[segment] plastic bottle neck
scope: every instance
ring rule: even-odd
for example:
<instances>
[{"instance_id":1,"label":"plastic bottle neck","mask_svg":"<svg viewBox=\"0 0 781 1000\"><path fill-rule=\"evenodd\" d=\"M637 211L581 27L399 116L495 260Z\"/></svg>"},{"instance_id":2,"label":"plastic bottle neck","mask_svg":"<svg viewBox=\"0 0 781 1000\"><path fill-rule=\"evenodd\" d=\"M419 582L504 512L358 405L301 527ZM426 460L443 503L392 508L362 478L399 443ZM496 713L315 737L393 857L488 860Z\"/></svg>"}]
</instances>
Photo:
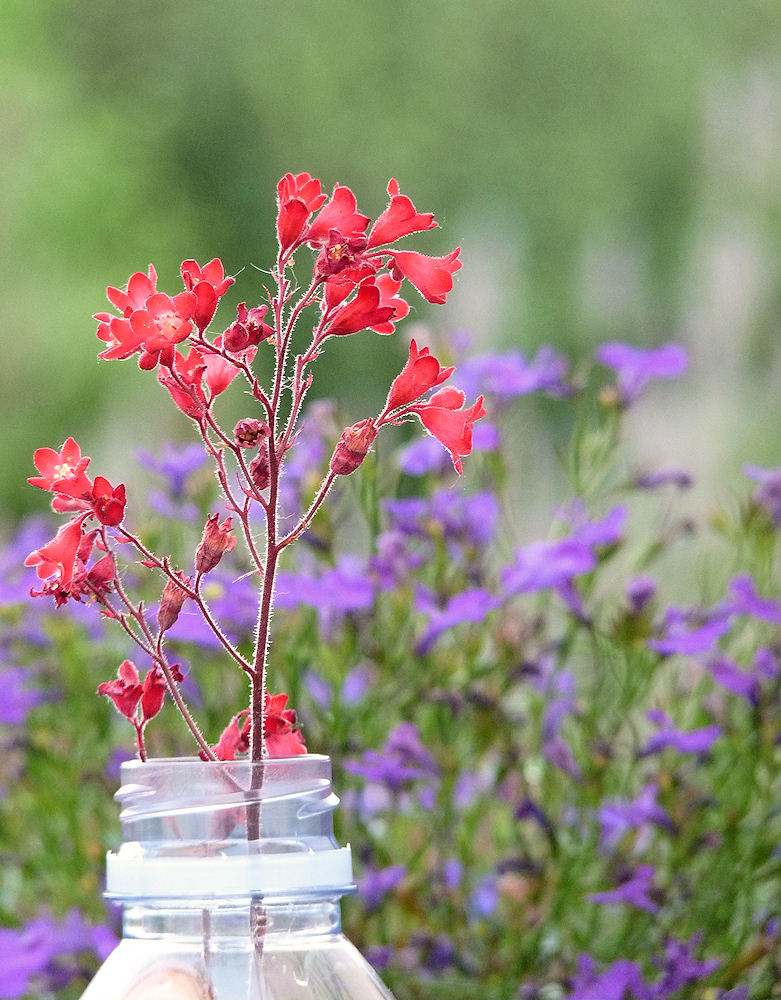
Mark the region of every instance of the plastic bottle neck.
<instances>
[{"instance_id":1,"label":"plastic bottle neck","mask_svg":"<svg viewBox=\"0 0 781 1000\"><path fill-rule=\"evenodd\" d=\"M201 943L208 940L219 941L224 947L230 939L247 948L250 939L251 917L249 902L228 904L203 901L200 905L195 901L159 901L126 904L123 911L123 930L125 938L193 940ZM285 943L293 944L302 937L323 936L339 936L341 932L340 908L338 899L311 901L292 900L274 902L263 906L264 936L270 946L278 947Z\"/></svg>"}]
</instances>

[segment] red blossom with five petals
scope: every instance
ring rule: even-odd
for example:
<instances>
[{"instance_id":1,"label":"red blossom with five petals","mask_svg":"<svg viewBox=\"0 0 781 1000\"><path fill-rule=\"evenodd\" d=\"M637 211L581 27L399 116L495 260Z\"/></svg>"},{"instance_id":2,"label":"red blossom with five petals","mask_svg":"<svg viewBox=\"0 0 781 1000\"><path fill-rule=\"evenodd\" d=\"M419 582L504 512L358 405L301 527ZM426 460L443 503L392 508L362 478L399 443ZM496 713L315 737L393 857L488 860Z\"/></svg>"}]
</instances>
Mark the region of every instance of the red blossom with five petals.
<instances>
[{"instance_id":1,"label":"red blossom with five petals","mask_svg":"<svg viewBox=\"0 0 781 1000\"><path fill-rule=\"evenodd\" d=\"M374 278L368 278L362 282L355 297L336 310L324 331L324 336L342 336L352 334L367 329L375 329L379 327L386 332L392 332L393 326L389 321L395 316L395 306L382 302L383 286L378 285ZM387 330L390 324L391 330Z\"/></svg>"},{"instance_id":2,"label":"red blossom with five petals","mask_svg":"<svg viewBox=\"0 0 781 1000\"><path fill-rule=\"evenodd\" d=\"M392 272L397 272L411 282L425 299L434 304L444 304L448 293L452 290L453 284L452 275L463 267L459 258L460 246L450 253L441 257L432 257L412 251L392 251L394 265Z\"/></svg>"},{"instance_id":3,"label":"red blossom with five petals","mask_svg":"<svg viewBox=\"0 0 781 1000\"><path fill-rule=\"evenodd\" d=\"M117 679L99 684L97 691L99 695L109 697L121 715L132 721L135 719L138 704L143 693L143 689L136 666L131 660L124 660L117 670Z\"/></svg>"},{"instance_id":4,"label":"red blossom with five petals","mask_svg":"<svg viewBox=\"0 0 781 1000\"><path fill-rule=\"evenodd\" d=\"M408 363L392 383L387 399L383 417L401 406L411 403L420 398L431 389L442 384L454 371L453 366L443 368L436 357L431 355L428 347L419 348L414 338L410 343Z\"/></svg>"},{"instance_id":5,"label":"red blossom with five petals","mask_svg":"<svg viewBox=\"0 0 781 1000\"><path fill-rule=\"evenodd\" d=\"M139 359L139 367L145 370L152 370L159 362L169 368L173 361L175 345L187 339L192 329L191 315L196 304L196 298L193 292L186 291L172 297L163 293L157 293L148 299L144 308L131 314L129 322L133 331L142 341L143 350Z\"/></svg>"},{"instance_id":6,"label":"red blossom with five petals","mask_svg":"<svg viewBox=\"0 0 781 1000\"><path fill-rule=\"evenodd\" d=\"M132 275L127 284L125 291L109 286L106 291L108 298L124 317L129 317L133 311L143 308L148 298L157 292L156 286L157 276L154 266L150 264L147 273L137 272Z\"/></svg>"},{"instance_id":7,"label":"red blossom with five petals","mask_svg":"<svg viewBox=\"0 0 781 1000\"><path fill-rule=\"evenodd\" d=\"M84 471L90 463L90 457L82 457L79 444L70 436L63 444L59 451L49 448L38 448L34 454L34 464L41 475L27 479L29 483L42 489L64 494L74 497L82 497L92 491L92 484Z\"/></svg>"},{"instance_id":8,"label":"red blossom with five petals","mask_svg":"<svg viewBox=\"0 0 781 1000\"><path fill-rule=\"evenodd\" d=\"M295 175L288 173L278 182L277 189L278 212L277 219L277 232L281 252L285 253L299 242L311 215L323 205L327 197L321 190L321 182L307 173Z\"/></svg>"},{"instance_id":9,"label":"red blossom with five petals","mask_svg":"<svg viewBox=\"0 0 781 1000\"><path fill-rule=\"evenodd\" d=\"M426 403L411 407L406 411L415 413L432 436L436 437L450 452L454 467L458 474L462 475L461 457L471 454L472 446L472 427L475 422L485 416L482 394L471 407L464 409L464 392L454 387L445 387L433 395Z\"/></svg>"},{"instance_id":10,"label":"red blossom with five petals","mask_svg":"<svg viewBox=\"0 0 781 1000\"><path fill-rule=\"evenodd\" d=\"M368 249L393 242L406 235L435 228L437 224L432 213L418 213L412 201L399 193L399 185L395 179L390 179L387 189L390 199L389 205L374 223L368 237Z\"/></svg>"},{"instance_id":11,"label":"red blossom with five petals","mask_svg":"<svg viewBox=\"0 0 781 1000\"><path fill-rule=\"evenodd\" d=\"M85 515L70 521L59 529L54 539L28 555L25 561L25 566L35 566L38 577L44 579L55 576L57 584L67 591L71 583L82 538L82 527Z\"/></svg>"},{"instance_id":12,"label":"red blossom with five petals","mask_svg":"<svg viewBox=\"0 0 781 1000\"><path fill-rule=\"evenodd\" d=\"M201 268L195 260L184 261L181 266L181 274L186 289L194 294L196 301L192 311L192 318L201 333L207 328L213 317L219 300L235 280L232 276L225 276L222 261L215 257Z\"/></svg>"}]
</instances>

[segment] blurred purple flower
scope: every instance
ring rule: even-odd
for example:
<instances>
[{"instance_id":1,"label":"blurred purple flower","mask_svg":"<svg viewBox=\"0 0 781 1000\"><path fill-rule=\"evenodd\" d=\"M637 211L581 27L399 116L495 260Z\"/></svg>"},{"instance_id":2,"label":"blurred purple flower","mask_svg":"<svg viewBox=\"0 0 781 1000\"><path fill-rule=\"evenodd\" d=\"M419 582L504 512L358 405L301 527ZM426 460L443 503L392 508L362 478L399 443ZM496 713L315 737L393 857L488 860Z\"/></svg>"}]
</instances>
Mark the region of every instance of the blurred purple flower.
<instances>
[{"instance_id":1,"label":"blurred purple flower","mask_svg":"<svg viewBox=\"0 0 781 1000\"><path fill-rule=\"evenodd\" d=\"M488 875L481 878L477 883L471 894L467 903L467 913L469 921L475 921L489 916L495 912L499 903L499 889L497 875Z\"/></svg>"},{"instance_id":2,"label":"blurred purple flower","mask_svg":"<svg viewBox=\"0 0 781 1000\"><path fill-rule=\"evenodd\" d=\"M659 912L660 908L648 895L653 889L654 868L650 865L642 865L637 867L633 874L616 888L612 890L589 894L588 899L592 902L604 905L610 905L618 903L625 903L652 914Z\"/></svg>"},{"instance_id":3,"label":"blurred purple flower","mask_svg":"<svg viewBox=\"0 0 781 1000\"><path fill-rule=\"evenodd\" d=\"M781 624L781 602L761 597L758 593L751 575L744 574L737 576L731 581L730 588L731 601L729 605L731 611L735 613L749 616L773 624Z\"/></svg>"},{"instance_id":4,"label":"blurred purple flower","mask_svg":"<svg viewBox=\"0 0 781 1000\"><path fill-rule=\"evenodd\" d=\"M384 971L390 963L393 956L393 949L387 945L378 945L367 948L363 952L367 961L371 964L373 968L379 972Z\"/></svg>"},{"instance_id":5,"label":"blurred purple flower","mask_svg":"<svg viewBox=\"0 0 781 1000\"><path fill-rule=\"evenodd\" d=\"M632 482L635 487L641 489L651 490L670 485L674 486L678 489L683 490L690 488L693 482L691 474L684 470L678 469L670 469L657 472L637 475Z\"/></svg>"},{"instance_id":6,"label":"blurred purple flower","mask_svg":"<svg viewBox=\"0 0 781 1000\"><path fill-rule=\"evenodd\" d=\"M746 476L759 484L759 488L754 492L754 501L767 512L776 527L781 526L781 468L771 469L766 469L752 464L744 465L743 471Z\"/></svg>"},{"instance_id":7,"label":"blurred purple flower","mask_svg":"<svg viewBox=\"0 0 781 1000\"><path fill-rule=\"evenodd\" d=\"M670 831L674 829L672 822L666 811L657 804L658 786L653 782L643 788L635 799L631 800L614 799L605 801L597 811L597 815L600 826L600 839L603 846L613 848L628 831L654 824Z\"/></svg>"},{"instance_id":8,"label":"blurred purple flower","mask_svg":"<svg viewBox=\"0 0 781 1000\"><path fill-rule=\"evenodd\" d=\"M470 622L477 623L484 621L486 617L500 606L500 600L481 588L474 588L456 595L450 599L444 608L431 612L427 625L415 648L416 654L422 656L429 652L437 640L443 633L459 624Z\"/></svg>"},{"instance_id":9,"label":"blurred purple flower","mask_svg":"<svg viewBox=\"0 0 781 1000\"><path fill-rule=\"evenodd\" d=\"M627 517L627 509L622 506L612 507L602 520L592 521L589 517L583 502L578 499L559 509L558 516L570 526L570 537L591 549L605 547L616 544L621 540Z\"/></svg>"},{"instance_id":10,"label":"blurred purple flower","mask_svg":"<svg viewBox=\"0 0 781 1000\"><path fill-rule=\"evenodd\" d=\"M481 393L507 398L521 396L538 391L557 397L572 396L573 388L566 380L569 364L568 360L548 346L542 346L532 360L527 360L520 351L513 351L503 354L487 354L470 357L458 366L458 383L469 399Z\"/></svg>"},{"instance_id":11,"label":"blurred purple flower","mask_svg":"<svg viewBox=\"0 0 781 1000\"><path fill-rule=\"evenodd\" d=\"M346 674L340 690L340 700L343 705L353 706L361 703L370 689L374 678L374 673L370 667L365 665L357 665Z\"/></svg>"},{"instance_id":12,"label":"blurred purple flower","mask_svg":"<svg viewBox=\"0 0 781 1000\"><path fill-rule=\"evenodd\" d=\"M21 667L12 667L0 671L0 724L13 725L19 726L23 725L31 708L47 700L47 696L39 690L32 690L26 686L31 679L29 671Z\"/></svg>"},{"instance_id":13,"label":"blurred purple flower","mask_svg":"<svg viewBox=\"0 0 781 1000\"><path fill-rule=\"evenodd\" d=\"M755 653L753 662L755 671L757 676L772 680L781 676L781 653L778 648L761 647Z\"/></svg>"},{"instance_id":14,"label":"blurred purple flower","mask_svg":"<svg viewBox=\"0 0 781 1000\"><path fill-rule=\"evenodd\" d=\"M660 639L647 639L647 646L663 655L671 655L675 654L692 655L710 652L719 640L730 628L729 609L718 609L706 613L706 620L701 625L694 624L697 615L702 616L702 612L670 607L665 611L664 634Z\"/></svg>"},{"instance_id":15,"label":"blurred purple flower","mask_svg":"<svg viewBox=\"0 0 781 1000\"><path fill-rule=\"evenodd\" d=\"M406 875L406 869L404 865L399 864L380 869L375 868L369 865L365 868L363 877L358 881L357 888L358 894L362 900L367 910L376 910L385 896L399 885Z\"/></svg>"},{"instance_id":16,"label":"blurred purple flower","mask_svg":"<svg viewBox=\"0 0 781 1000\"><path fill-rule=\"evenodd\" d=\"M183 498L186 490L187 480L191 474L199 470L208 461L208 457L200 444L173 444L169 442L163 445L162 452L157 458L144 448L135 453L137 460L141 466L164 477L167 481L168 490L173 498L178 500Z\"/></svg>"},{"instance_id":17,"label":"blurred purple flower","mask_svg":"<svg viewBox=\"0 0 781 1000\"><path fill-rule=\"evenodd\" d=\"M409 544L407 535L397 530L390 530L380 534L376 539L377 554L370 558L369 567L376 576L379 587L383 590L390 590L406 581L412 572L422 564L423 558L420 553L414 552Z\"/></svg>"},{"instance_id":18,"label":"blurred purple flower","mask_svg":"<svg viewBox=\"0 0 781 1000\"><path fill-rule=\"evenodd\" d=\"M463 877L463 865L458 859L452 858L445 861L442 868L442 876L445 887L451 890L457 889L461 884Z\"/></svg>"},{"instance_id":19,"label":"blurred purple flower","mask_svg":"<svg viewBox=\"0 0 781 1000\"><path fill-rule=\"evenodd\" d=\"M631 615L641 615L656 593L657 587L656 582L649 577L643 576L638 576L629 581L626 587L626 594Z\"/></svg>"},{"instance_id":20,"label":"blurred purple flower","mask_svg":"<svg viewBox=\"0 0 781 1000\"><path fill-rule=\"evenodd\" d=\"M681 346L670 343L654 349L641 349L622 342L611 342L601 345L596 352L597 360L616 371L619 399L623 406L631 404L640 394L649 380L661 378L677 378L686 371L688 364L687 354Z\"/></svg>"},{"instance_id":21,"label":"blurred purple flower","mask_svg":"<svg viewBox=\"0 0 781 1000\"><path fill-rule=\"evenodd\" d=\"M307 669L303 675L302 680L302 686L312 700L319 708L324 709L328 707L331 703L332 697L332 690L330 684L312 669Z\"/></svg>"},{"instance_id":22,"label":"blurred purple flower","mask_svg":"<svg viewBox=\"0 0 781 1000\"><path fill-rule=\"evenodd\" d=\"M150 490L145 497L150 509L161 516L170 520L180 520L192 524L198 517L198 511L195 505L188 501L175 501L160 490Z\"/></svg>"},{"instance_id":23,"label":"blurred purple flower","mask_svg":"<svg viewBox=\"0 0 781 1000\"><path fill-rule=\"evenodd\" d=\"M476 546L485 545L493 539L499 515L498 503L494 494L486 491L469 495L456 493L449 490L438 490L428 498L409 498L384 501L384 508L391 520L392 528L403 534L425 538L442 535L446 540Z\"/></svg>"},{"instance_id":24,"label":"blurred purple flower","mask_svg":"<svg viewBox=\"0 0 781 1000\"><path fill-rule=\"evenodd\" d=\"M503 570L502 578L505 591L508 596L558 587L570 581L573 577L592 571L596 566L597 560L594 554L580 542L570 537L553 541L536 541L516 551L514 564Z\"/></svg>"},{"instance_id":25,"label":"blurred purple flower","mask_svg":"<svg viewBox=\"0 0 781 1000\"><path fill-rule=\"evenodd\" d=\"M629 1000L655 1000L651 990L644 982L640 968L634 963L626 959L617 959L600 974L596 974L596 963L590 955L579 955L578 966L572 992L566 996L566 1000Z\"/></svg>"},{"instance_id":26,"label":"blurred purple flower","mask_svg":"<svg viewBox=\"0 0 781 1000\"><path fill-rule=\"evenodd\" d=\"M345 768L348 772L361 776L369 781L383 784L394 791L400 790L405 783L412 780L424 778L439 778L439 770L433 758L422 744L417 727L412 723L403 721L390 734L381 752L370 750L364 752L361 762L346 762Z\"/></svg>"},{"instance_id":27,"label":"blurred purple flower","mask_svg":"<svg viewBox=\"0 0 781 1000\"><path fill-rule=\"evenodd\" d=\"M722 964L720 960L698 961L693 956L693 952L702 940L702 933L696 933L686 941L670 940L666 943L663 963L658 963L662 966L663 976L654 986L654 999L665 1000L684 987L710 975Z\"/></svg>"},{"instance_id":28,"label":"blurred purple flower","mask_svg":"<svg viewBox=\"0 0 781 1000\"><path fill-rule=\"evenodd\" d=\"M747 672L726 657L720 657L708 663L708 670L715 681L727 690L745 699L754 706L758 705L760 691L759 682L755 671Z\"/></svg>"},{"instance_id":29,"label":"blurred purple flower","mask_svg":"<svg viewBox=\"0 0 781 1000\"><path fill-rule=\"evenodd\" d=\"M659 710L652 710L647 713L648 718L660 727L659 732L652 736L646 746L638 752L638 756L646 756L660 751L671 746L681 753L703 754L708 752L714 742L718 739L722 732L722 727L718 725L711 725L688 731L678 730L666 714Z\"/></svg>"},{"instance_id":30,"label":"blurred purple flower","mask_svg":"<svg viewBox=\"0 0 781 1000\"><path fill-rule=\"evenodd\" d=\"M330 634L340 625L346 614L368 610L373 606L375 593L374 581L367 575L365 562L347 555L338 560L337 565L318 574L280 572L277 577L276 604L277 608L295 608L303 604L314 608L317 612L321 630L325 634Z\"/></svg>"},{"instance_id":31,"label":"blurred purple flower","mask_svg":"<svg viewBox=\"0 0 781 1000\"><path fill-rule=\"evenodd\" d=\"M543 755L547 761L577 782L582 780L583 775L570 746L562 736L554 735L543 742Z\"/></svg>"},{"instance_id":32,"label":"blurred purple flower","mask_svg":"<svg viewBox=\"0 0 781 1000\"><path fill-rule=\"evenodd\" d=\"M545 740L549 740L559 733L561 723L565 717L576 712L577 708L577 703L575 678L570 671L563 669L552 674L547 685L546 694L548 698L543 713L542 733Z\"/></svg>"}]
</instances>

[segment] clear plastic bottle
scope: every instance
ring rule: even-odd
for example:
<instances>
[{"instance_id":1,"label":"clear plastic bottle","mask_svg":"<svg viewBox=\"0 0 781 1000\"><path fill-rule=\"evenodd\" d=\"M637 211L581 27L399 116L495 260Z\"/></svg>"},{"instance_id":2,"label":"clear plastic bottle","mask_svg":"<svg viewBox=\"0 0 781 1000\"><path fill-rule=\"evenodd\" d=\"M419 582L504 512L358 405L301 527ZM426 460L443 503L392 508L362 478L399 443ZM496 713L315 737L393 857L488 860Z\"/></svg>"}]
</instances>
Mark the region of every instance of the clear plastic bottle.
<instances>
[{"instance_id":1,"label":"clear plastic bottle","mask_svg":"<svg viewBox=\"0 0 781 1000\"><path fill-rule=\"evenodd\" d=\"M332 814L339 801L331 789L330 759L322 755L251 762L206 762L190 758L122 764L122 786L116 796L122 804L123 843L118 853L107 855L107 895L123 902L124 938L98 971L81 1000L394 1000L370 966L341 932L339 897L353 889L350 847L341 848L334 839Z\"/></svg>"}]
</instances>

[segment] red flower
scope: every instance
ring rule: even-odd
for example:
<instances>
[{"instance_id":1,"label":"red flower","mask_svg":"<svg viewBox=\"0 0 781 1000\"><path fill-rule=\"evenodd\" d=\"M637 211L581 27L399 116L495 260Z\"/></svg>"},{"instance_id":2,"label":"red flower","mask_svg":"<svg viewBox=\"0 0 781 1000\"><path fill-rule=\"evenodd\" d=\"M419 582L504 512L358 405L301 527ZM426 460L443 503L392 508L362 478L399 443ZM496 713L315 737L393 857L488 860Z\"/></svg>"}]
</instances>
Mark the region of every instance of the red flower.
<instances>
[{"instance_id":1,"label":"red flower","mask_svg":"<svg viewBox=\"0 0 781 1000\"><path fill-rule=\"evenodd\" d=\"M309 227L306 234L306 241L311 244L323 242L328 239L331 230L338 231L342 239L364 234L369 218L357 212L357 204L355 196L350 188L337 184L330 199ZM363 236L363 246L367 245Z\"/></svg>"},{"instance_id":2,"label":"red flower","mask_svg":"<svg viewBox=\"0 0 781 1000\"><path fill-rule=\"evenodd\" d=\"M312 214L320 208L326 200L326 195L322 193L320 181L305 173L295 175L288 173L278 182L277 189L278 214L277 219L277 230L280 248L283 253L298 243Z\"/></svg>"},{"instance_id":3,"label":"red flower","mask_svg":"<svg viewBox=\"0 0 781 1000\"><path fill-rule=\"evenodd\" d=\"M186 339L192 330L191 317L197 302L194 292L186 291L172 297L160 292L148 298L144 308L133 312L129 320L132 330L142 340L143 352L139 359L139 367L145 370L152 370L159 362L168 367L173 361L175 345Z\"/></svg>"},{"instance_id":4,"label":"red flower","mask_svg":"<svg viewBox=\"0 0 781 1000\"><path fill-rule=\"evenodd\" d=\"M297 723L296 711L284 708L288 698L285 693L272 696L265 692L265 723L264 728L267 756L273 758L301 755L307 752L302 735L299 730L294 728ZM245 753L250 749L251 725L250 711L246 709L234 716L221 735L217 744L213 749L219 760L234 760L237 753Z\"/></svg>"},{"instance_id":5,"label":"red flower","mask_svg":"<svg viewBox=\"0 0 781 1000\"><path fill-rule=\"evenodd\" d=\"M101 683L97 690L97 694L108 696L113 702L118 711L129 720L134 721L138 704L143 692L137 669L132 661L126 659L118 668L116 680Z\"/></svg>"},{"instance_id":6,"label":"red flower","mask_svg":"<svg viewBox=\"0 0 781 1000\"><path fill-rule=\"evenodd\" d=\"M246 303L242 301L237 308L237 320L224 331L222 343L226 351L230 353L239 353L251 346L255 346L274 335L274 329L263 321L268 310L267 304L247 310Z\"/></svg>"},{"instance_id":7,"label":"red flower","mask_svg":"<svg viewBox=\"0 0 781 1000\"><path fill-rule=\"evenodd\" d=\"M394 305L381 305L382 289L372 277L362 282L355 297L345 305L337 309L325 330L324 336L340 336L352 334L368 328L386 327L395 313Z\"/></svg>"},{"instance_id":8,"label":"red flower","mask_svg":"<svg viewBox=\"0 0 781 1000\"><path fill-rule=\"evenodd\" d=\"M181 264L181 274L186 289L195 295L196 302L191 315L201 333L207 328L214 315L219 299L236 280L232 277L225 277L222 261L215 258L201 268L194 259L185 261Z\"/></svg>"},{"instance_id":9,"label":"red flower","mask_svg":"<svg viewBox=\"0 0 781 1000\"><path fill-rule=\"evenodd\" d=\"M285 708L288 698L286 694L282 693L272 696L266 691L265 702L265 723L264 732L268 757L276 758L299 755L307 753L302 735L299 730L293 728L298 723L295 710Z\"/></svg>"},{"instance_id":10,"label":"red flower","mask_svg":"<svg viewBox=\"0 0 781 1000\"><path fill-rule=\"evenodd\" d=\"M427 300L435 304L444 304L448 293L452 290L453 284L452 275L462 267L459 257L461 247L442 257L432 257L411 251L393 251L394 270L398 272L410 281Z\"/></svg>"},{"instance_id":11,"label":"red flower","mask_svg":"<svg viewBox=\"0 0 781 1000\"><path fill-rule=\"evenodd\" d=\"M428 347L418 348L414 339L410 343L408 363L392 383L387 399L383 416L400 407L418 399L429 390L443 383L454 371L453 367L442 368L437 358L430 354Z\"/></svg>"},{"instance_id":12,"label":"red flower","mask_svg":"<svg viewBox=\"0 0 781 1000\"><path fill-rule=\"evenodd\" d=\"M376 438L378 431L372 420L366 419L345 429L342 434L330 461L330 470L337 475L349 475L357 469L364 459L371 445Z\"/></svg>"},{"instance_id":13,"label":"red flower","mask_svg":"<svg viewBox=\"0 0 781 1000\"><path fill-rule=\"evenodd\" d=\"M472 427L475 421L485 416L482 396L468 409L463 409L464 393L453 387L445 387L434 394L428 402L411 408L409 412L416 413L427 430L450 451L456 473L462 475L461 457L470 454L472 447Z\"/></svg>"},{"instance_id":14,"label":"red flower","mask_svg":"<svg viewBox=\"0 0 781 1000\"><path fill-rule=\"evenodd\" d=\"M34 454L34 463L41 475L27 479L29 483L40 488L78 498L89 495L92 489L92 483L84 472L90 461L89 457L81 456L80 447L73 438L69 437L58 452L50 448L38 448Z\"/></svg>"},{"instance_id":15,"label":"red flower","mask_svg":"<svg viewBox=\"0 0 781 1000\"><path fill-rule=\"evenodd\" d=\"M152 264L150 263L147 274L140 272L134 273L129 280L125 291L109 286L106 291L110 301L125 317L129 317L134 310L143 308L147 299L156 293L157 274Z\"/></svg>"},{"instance_id":16,"label":"red flower","mask_svg":"<svg viewBox=\"0 0 781 1000\"><path fill-rule=\"evenodd\" d=\"M117 526L123 520L126 502L126 493L124 483L115 488L111 486L110 482L102 476L97 476L90 497L92 511L101 523L108 526Z\"/></svg>"},{"instance_id":17,"label":"red flower","mask_svg":"<svg viewBox=\"0 0 781 1000\"><path fill-rule=\"evenodd\" d=\"M93 317L99 321L97 336L108 346L98 354L99 358L107 360L124 360L136 353L140 350L144 340L143 335L136 332L131 325L129 319L117 317L106 313L98 313Z\"/></svg>"},{"instance_id":18,"label":"red flower","mask_svg":"<svg viewBox=\"0 0 781 1000\"><path fill-rule=\"evenodd\" d=\"M219 515L215 513L209 516L206 523L201 541L196 552L195 566L198 573L204 574L213 569L219 562L224 552L233 550L236 543L236 536L231 533L232 519L228 515L220 526L219 521Z\"/></svg>"},{"instance_id":19,"label":"red flower","mask_svg":"<svg viewBox=\"0 0 781 1000\"><path fill-rule=\"evenodd\" d=\"M403 299L397 295L401 285L401 280L395 280L390 273L382 273L375 278L375 282L381 293L380 307L393 307L392 319L384 323L377 324L370 326L373 331L384 335L393 333L395 329L395 324L409 314L409 304Z\"/></svg>"},{"instance_id":20,"label":"red flower","mask_svg":"<svg viewBox=\"0 0 781 1000\"><path fill-rule=\"evenodd\" d=\"M36 566L37 577L44 579L57 575L56 583L65 591L69 590L72 580L77 557L82 538L82 527L84 519L84 515L70 521L59 529L54 539L28 555L25 561L25 566Z\"/></svg>"},{"instance_id":21,"label":"red flower","mask_svg":"<svg viewBox=\"0 0 781 1000\"><path fill-rule=\"evenodd\" d=\"M402 237L415 232L429 230L437 226L432 213L418 213L412 201L407 197L399 194L399 185L395 179L390 179L387 190L391 198L387 208L376 220L369 234L368 243L369 248L393 242Z\"/></svg>"},{"instance_id":22,"label":"red flower","mask_svg":"<svg viewBox=\"0 0 781 1000\"><path fill-rule=\"evenodd\" d=\"M180 352L176 351L170 369L161 367L158 371L158 382L168 390L176 406L187 416L195 420L201 420L206 406L206 399L202 387L203 375L206 369L204 358L194 346L186 359Z\"/></svg>"},{"instance_id":23,"label":"red flower","mask_svg":"<svg viewBox=\"0 0 781 1000\"><path fill-rule=\"evenodd\" d=\"M148 671L144 680L141 697L141 726L145 725L148 721L158 714L162 707L168 686L162 670L156 666ZM171 669L174 680L181 682L184 678L176 664Z\"/></svg>"}]
</instances>

